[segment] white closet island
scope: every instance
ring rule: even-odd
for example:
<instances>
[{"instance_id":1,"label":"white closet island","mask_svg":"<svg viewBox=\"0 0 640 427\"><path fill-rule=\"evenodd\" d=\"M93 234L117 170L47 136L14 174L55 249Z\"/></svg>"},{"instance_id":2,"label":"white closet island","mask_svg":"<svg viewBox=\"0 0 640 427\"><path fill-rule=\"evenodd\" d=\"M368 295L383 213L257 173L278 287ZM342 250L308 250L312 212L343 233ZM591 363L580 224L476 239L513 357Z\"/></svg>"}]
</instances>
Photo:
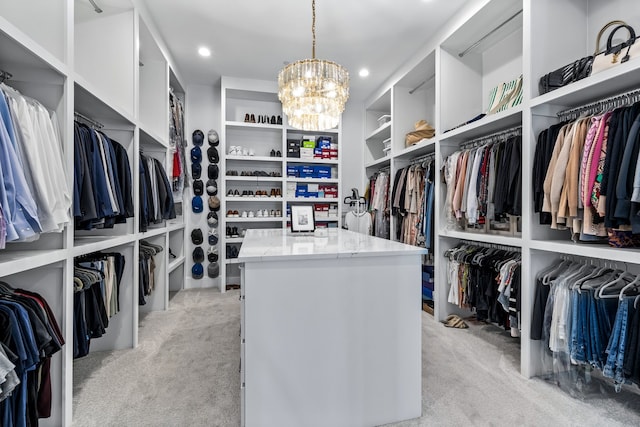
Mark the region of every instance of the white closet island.
<instances>
[{"instance_id":1,"label":"white closet island","mask_svg":"<svg viewBox=\"0 0 640 427\"><path fill-rule=\"evenodd\" d=\"M238 260L244 263L241 294L242 306L241 346L242 424L247 426L262 425L294 426L306 425L330 426L370 426L419 417L421 413L421 300L420 280L423 249L340 229L330 229L327 237L296 235L282 229L248 230Z\"/></svg>"}]
</instances>

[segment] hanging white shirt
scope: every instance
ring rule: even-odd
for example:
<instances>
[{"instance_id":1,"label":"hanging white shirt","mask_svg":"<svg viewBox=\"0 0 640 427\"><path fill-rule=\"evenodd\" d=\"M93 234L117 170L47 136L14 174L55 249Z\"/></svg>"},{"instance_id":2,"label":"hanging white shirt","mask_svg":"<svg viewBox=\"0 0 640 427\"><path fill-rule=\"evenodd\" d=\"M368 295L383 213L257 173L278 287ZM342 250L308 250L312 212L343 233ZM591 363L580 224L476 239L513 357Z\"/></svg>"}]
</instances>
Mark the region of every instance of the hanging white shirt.
<instances>
[{"instance_id":1,"label":"hanging white shirt","mask_svg":"<svg viewBox=\"0 0 640 427\"><path fill-rule=\"evenodd\" d=\"M348 230L358 232L364 234L370 235L372 230L372 222L371 215L366 211L362 213L358 214L350 210L345 216L345 223Z\"/></svg>"}]
</instances>

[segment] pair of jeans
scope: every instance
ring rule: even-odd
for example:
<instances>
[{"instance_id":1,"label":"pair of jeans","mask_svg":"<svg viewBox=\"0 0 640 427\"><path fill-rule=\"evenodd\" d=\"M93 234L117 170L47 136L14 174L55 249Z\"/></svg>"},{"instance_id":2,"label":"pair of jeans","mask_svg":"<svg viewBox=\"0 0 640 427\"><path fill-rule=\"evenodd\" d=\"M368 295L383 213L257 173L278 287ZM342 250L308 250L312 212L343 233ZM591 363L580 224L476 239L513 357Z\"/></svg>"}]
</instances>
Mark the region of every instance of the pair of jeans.
<instances>
[{"instance_id":1,"label":"pair of jeans","mask_svg":"<svg viewBox=\"0 0 640 427\"><path fill-rule=\"evenodd\" d=\"M609 378L613 378L616 384L617 392L624 381L623 369L626 338L628 332L629 318L629 306L633 304L634 297L627 297L619 302L618 309L610 340L607 347L607 360L603 370L603 375Z\"/></svg>"}]
</instances>

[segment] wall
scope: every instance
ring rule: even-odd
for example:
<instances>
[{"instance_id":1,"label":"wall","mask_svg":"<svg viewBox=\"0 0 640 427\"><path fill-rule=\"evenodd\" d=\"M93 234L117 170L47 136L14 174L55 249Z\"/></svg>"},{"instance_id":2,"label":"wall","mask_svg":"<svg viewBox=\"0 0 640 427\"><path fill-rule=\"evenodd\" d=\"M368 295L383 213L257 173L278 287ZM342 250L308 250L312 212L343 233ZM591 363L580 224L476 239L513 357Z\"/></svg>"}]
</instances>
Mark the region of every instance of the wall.
<instances>
[{"instance_id":1,"label":"wall","mask_svg":"<svg viewBox=\"0 0 640 427\"><path fill-rule=\"evenodd\" d=\"M206 138L208 131L212 129L220 132L221 121L220 100L220 88L219 84L215 86L201 85L187 85L186 101L185 136L188 142L187 153L187 161L190 176L191 168L190 151L192 147L191 135L196 129L200 129L205 135L205 141L203 147L203 169L201 178L206 185L208 161L206 155L208 144ZM203 196L204 208L203 212L198 214L194 213L191 208L191 200L193 196L192 184L193 179L189 178L189 188L185 188L185 220L186 224L185 233L187 241L185 253L186 257L185 266L187 273L184 288L219 287L219 279L212 279L207 277L206 270L208 263L206 259L203 263L205 274L203 278L198 280L192 278L191 269L193 265L192 254L195 247L191 241L191 231L198 227L202 229L205 241L201 245L206 255L209 246L207 242L207 235L209 228L207 224L207 196L205 191ZM218 228L218 232L223 234L224 230Z\"/></svg>"}]
</instances>

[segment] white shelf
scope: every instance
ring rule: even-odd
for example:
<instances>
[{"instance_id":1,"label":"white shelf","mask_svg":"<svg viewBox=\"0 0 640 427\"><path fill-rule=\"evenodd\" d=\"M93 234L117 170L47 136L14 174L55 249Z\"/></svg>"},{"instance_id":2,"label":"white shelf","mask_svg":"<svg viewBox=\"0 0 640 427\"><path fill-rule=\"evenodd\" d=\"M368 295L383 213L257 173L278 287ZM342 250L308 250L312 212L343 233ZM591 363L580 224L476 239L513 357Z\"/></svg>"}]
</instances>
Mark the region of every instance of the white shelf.
<instances>
[{"instance_id":1,"label":"white shelf","mask_svg":"<svg viewBox=\"0 0 640 427\"><path fill-rule=\"evenodd\" d=\"M309 183L319 183L323 184L332 183L338 184L340 180L333 178L304 178L288 177L287 176L286 181L292 182Z\"/></svg>"},{"instance_id":2,"label":"white shelf","mask_svg":"<svg viewBox=\"0 0 640 427\"><path fill-rule=\"evenodd\" d=\"M340 134L338 129L334 129L318 131L307 131L291 127L287 127L286 130L288 134L298 134L308 136L322 136L326 135L328 136Z\"/></svg>"},{"instance_id":3,"label":"white shelf","mask_svg":"<svg viewBox=\"0 0 640 427\"><path fill-rule=\"evenodd\" d=\"M167 230L166 226L162 226L157 228L153 228L149 227L148 231L140 233L140 238L145 239L154 237L162 234L167 232Z\"/></svg>"},{"instance_id":4,"label":"white shelf","mask_svg":"<svg viewBox=\"0 0 640 427\"><path fill-rule=\"evenodd\" d=\"M530 244L531 249L560 254L566 254L597 259L617 261L633 264L640 264L640 249L636 248L617 248L611 247L605 244L592 244L576 243L565 240L532 240Z\"/></svg>"},{"instance_id":5,"label":"white shelf","mask_svg":"<svg viewBox=\"0 0 640 427\"><path fill-rule=\"evenodd\" d=\"M241 264L243 263L236 258L232 258L230 259L225 259L224 263L227 265L234 264Z\"/></svg>"},{"instance_id":6,"label":"white shelf","mask_svg":"<svg viewBox=\"0 0 640 427\"><path fill-rule=\"evenodd\" d=\"M505 236L492 234L470 232L450 230L444 230L439 233L439 237L445 237L479 242L518 247L522 247L522 238L518 237Z\"/></svg>"},{"instance_id":7,"label":"white shelf","mask_svg":"<svg viewBox=\"0 0 640 427\"><path fill-rule=\"evenodd\" d=\"M122 236L88 236L76 237L74 241L74 247L72 252L74 257L117 247L133 243L137 238L137 236L133 234ZM143 237L150 237L148 234Z\"/></svg>"},{"instance_id":8,"label":"white shelf","mask_svg":"<svg viewBox=\"0 0 640 427\"><path fill-rule=\"evenodd\" d=\"M11 251L11 244L8 244L6 249L0 252L0 277L2 277L28 270L34 269L63 261L67 258L67 254L65 250L61 249L55 250L38 250L16 251Z\"/></svg>"},{"instance_id":9,"label":"white shelf","mask_svg":"<svg viewBox=\"0 0 640 427\"><path fill-rule=\"evenodd\" d=\"M170 232L171 232L183 229L185 228L185 224L181 222L179 223L168 222L167 226L167 230ZM172 221L176 221L175 218L174 220L170 220Z\"/></svg>"},{"instance_id":10,"label":"white shelf","mask_svg":"<svg viewBox=\"0 0 640 427\"><path fill-rule=\"evenodd\" d=\"M286 198L287 203L288 202L299 203L339 203L339 199L337 198L317 198L311 197L307 198L297 197Z\"/></svg>"},{"instance_id":11,"label":"white shelf","mask_svg":"<svg viewBox=\"0 0 640 427\"><path fill-rule=\"evenodd\" d=\"M392 159L388 156L381 158L368 163L365 166L366 169L375 168L379 168L377 169L390 165L390 160Z\"/></svg>"},{"instance_id":12,"label":"white shelf","mask_svg":"<svg viewBox=\"0 0 640 427\"><path fill-rule=\"evenodd\" d=\"M392 121L389 121L376 129L365 139L367 143L374 141L378 142L386 139L391 136L391 127Z\"/></svg>"},{"instance_id":13,"label":"white shelf","mask_svg":"<svg viewBox=\"0 0 640 427\"><path fill-rule=\"evenodd\" d=\"M522 120L523 104L518 105L501 112L485 116L481 119L474 122L455 129L440 135L439 140L445 143L450 141L457 142L476 138L487 135L522 124Z\"/></svg>"},{"instance_id":14,"label":"white shelf","mask_svg":"<svg viewBox=\"0 0 640 427\"><path fill-rule=\"evenodd\" d=\"M169 263L168 268L168 273L171 273L181 265L185 263L185 256L180 256Z\"/></svg>"},{"instance_id":15,"label":"white shelf","mask_svg":"<svg viewBox=\"0 0 640 427\"><path fill-rule=\"evenodd\" d=\"M226 203L235 202L282 202L283 198L281 197L245 197L239 196L241 197L226 197L225 199Z\"/></svg>"},{"instance_id":16,"label":"white shelf","mask_svg":"<svg viewBox=\"0 0 640 427\"><path fill-rule=\"evenodd\" d=\"M75 100L74 109L90 118L98 120L105 126L114 125L127 125L133 128L135 121L134 117L130 113L119 106L81 77L76 75L75 82Z\"/></svg>"},{"instance_id":17,"label":"white shelf","mask_svg":"<svg viewBox=\"0 0 640 427\"><path fill-rule=\"evenodd\" d=\"M227 161L250 161L261 162L282 163L283 157L256 156L237 156L227 155L226 158Z\"/></svg>"},{"instance_id":18,"label":"white shelf","mask_svg":"<svg viewBox=\"0 0 640 427\"><path fill-rule=\"evenodd\" d=\"M415 157L421 155L435 152L437 138L433 138L429 139L425 139L418 143L410 147L404 149L393 155L394 158L408 158Z\"/></svg>"},{"instance_id":19,"label":"white shelf","mask_svg":"<svg viewBox=\"0 0 640 427\"><path fill-rule=\"evenodd\" d=\"M311 159L291 158L287 157L286 159L287 163L291 163L312 164L323 164L336 165L340 162L336 159Z\"/></svg>"},{"instance_id":20,"label":"white shelf","mask_svg":"<svg viewBox=\"0 0 640 427\"><path fill-rule=\"evenodd\" d=\"M243 223L266 222L282 222L283 217L266 217L268 218L262 217L247 218L237 217L225 217L225 221L228 223Z\"/></svg>"},{"instance_id":21,"label":"white shelf","mask_svg":"<svg viewBox=\"0 0 640 427\"><path fill-rule=\"evenodd\" d=\"M253 123L234 121L226 121L225 124L228 128L254 129L265 130L282 130L284 125L277 125L262 123Z\"/></svg>"},{"instance_id":22,"label":"white shelf","mask_svg":"<svg viewBox=\"0 0 640 427\"><path fill-rule=\"evenodd\" d=\"M251 176L226 176L223 178L227 181L248 182L282 182L284 177L273 177Z\"/></svg>"},{"instance_id":23,"label":"white shelf","mask_svg":"<svg viewBox=\"0 0 640 427\"><path fill-rule=\"evenodd\" d=\"M151 144L154 145L159 145L166 149L169 148L168 133L164 138L160 135L155 134L152 130L151 132L149 127L140 126L140 144L143 149L145 145Z\"/></svg>"},{"instance_id":24,"label":"white shelf","mask_svg":"<svg viewBox=\"0 0 640 427\"><path fill-rule=\"evenodd\" d=\"M244 237L228 237L225 239L225 243L233 244L236 243L242 243L244 239Z\"/></svg>"}]
</instances>

